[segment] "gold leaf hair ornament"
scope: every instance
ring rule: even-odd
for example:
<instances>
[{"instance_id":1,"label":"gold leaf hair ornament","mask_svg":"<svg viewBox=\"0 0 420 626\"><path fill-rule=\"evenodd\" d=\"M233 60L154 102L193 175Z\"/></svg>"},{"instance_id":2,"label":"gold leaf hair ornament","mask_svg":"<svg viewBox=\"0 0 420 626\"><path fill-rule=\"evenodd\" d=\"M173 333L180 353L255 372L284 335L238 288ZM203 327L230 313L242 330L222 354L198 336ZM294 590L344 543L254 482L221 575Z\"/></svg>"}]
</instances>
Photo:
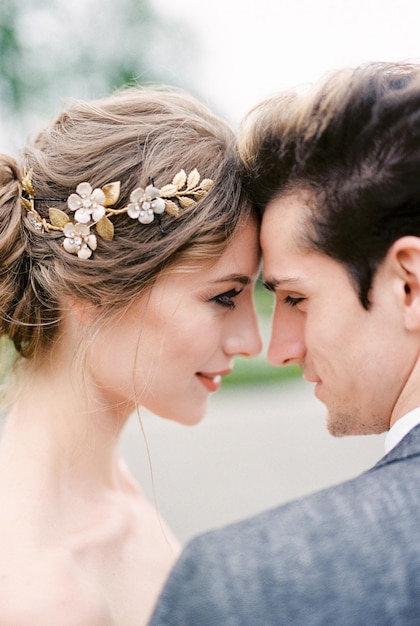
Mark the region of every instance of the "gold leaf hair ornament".
<instances>
[{"instance_id":1,"label":"gold leaf hair ornament","mask_svg":"<svg viewBox=\"0 0 420 626\"><path fill-rule=\"evenodd\" d=\"M97 246L97 235L108 241L112 241L114 236L114 226L111 219L114 215L126 213L131 219L136 219L143 224L149 224L154 221L156 214L160 225L161 216L165 211L169 216L178 217L181 209L187 210L193 207L197 201L206 195L213 185L213 181L209 179L200 180L200 173L194 168L188 176L184 170L177 173L171 183L159 188L150 183L146 188L138 187L130 195L130 202L126 207L119 209L110 208L118 202L120 194L120 181L114 182L99 188L93 189L89 182L81 182L76 189L76 193L72 193L67 200L68 207L74 214L74 224L67 213L53 207L49 207L49 222L35 210L35 201L66 202L62 199L36 197L32 182L32 171L25 172L22 180L23 194L21 200L27 211L28 222L37 232L61 231L64 237L63 247L66 251L83 259L89 259ZM95 227L96 234L90 231Z\"/></svg>"}]
</instances>

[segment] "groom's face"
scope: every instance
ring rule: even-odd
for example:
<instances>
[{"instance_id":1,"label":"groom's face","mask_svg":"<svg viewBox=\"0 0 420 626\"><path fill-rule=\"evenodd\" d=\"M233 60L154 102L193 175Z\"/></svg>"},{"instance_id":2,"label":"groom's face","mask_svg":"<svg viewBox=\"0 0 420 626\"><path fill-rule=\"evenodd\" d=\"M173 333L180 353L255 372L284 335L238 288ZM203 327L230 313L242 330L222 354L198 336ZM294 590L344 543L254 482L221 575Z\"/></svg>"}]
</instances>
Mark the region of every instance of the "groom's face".
<instances>
[{"instance_id":1,"label":"groom's face","mask_svg":"<svg viewBox=\"0 0 420 626\"><path fill-rule=\"evenodd\" d=\"M295 192L270 202L264 214L261 235L264 263L264 280L275 295L275 307L268 358L273 365L282 366L295 363L301 367L305 378L315 384L315 394L328 408L328 428L332 434L339 436L347 434L378 433L388 429L393 409L407 374L407 365L402 357L395 330L396 314L385 276L379 270L372 289L373 304L368 312L362 307L355 289L344 266L326 255L307 250L301 245L308 213L308 196L306 192Z\"/></svg>"}]
</instances>

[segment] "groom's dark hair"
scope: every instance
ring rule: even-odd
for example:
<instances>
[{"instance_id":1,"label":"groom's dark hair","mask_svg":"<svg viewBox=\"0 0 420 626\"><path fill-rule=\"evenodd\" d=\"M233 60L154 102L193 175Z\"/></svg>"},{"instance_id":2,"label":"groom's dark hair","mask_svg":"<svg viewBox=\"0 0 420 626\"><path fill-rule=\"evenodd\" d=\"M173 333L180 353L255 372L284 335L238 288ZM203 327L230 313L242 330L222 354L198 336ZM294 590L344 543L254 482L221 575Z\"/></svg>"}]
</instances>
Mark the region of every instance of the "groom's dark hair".
<instances>
[{"instance_id":1,"label":"groom's dark hair","mask_svg":"<svg viewBox=\"0 0 420 626\"><path fill-rule=\"evenodd\" d=\"M305 245L344 264L356 285L361 303L367 309L369 305L369 293L376 270L394 241L405 235L420 236L420 64L402 63L372 63L355 69L336 71L313 90L303 94L292 92L274 95L256 107L244 120L240 142L240 150L244 179L253 202L262 214L269 201L297 190L308 190L312 199L304 235Z\"/></svg>"}]
</instances>

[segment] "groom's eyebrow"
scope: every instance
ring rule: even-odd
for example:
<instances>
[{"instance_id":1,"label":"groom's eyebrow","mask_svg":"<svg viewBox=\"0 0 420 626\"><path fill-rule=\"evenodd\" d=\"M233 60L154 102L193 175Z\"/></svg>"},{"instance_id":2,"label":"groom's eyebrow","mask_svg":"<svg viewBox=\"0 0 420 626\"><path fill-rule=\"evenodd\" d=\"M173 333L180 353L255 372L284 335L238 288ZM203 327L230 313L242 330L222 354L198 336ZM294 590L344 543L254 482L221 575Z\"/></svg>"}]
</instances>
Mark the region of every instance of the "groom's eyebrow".
<instances>
[{"instance_id":1,"label":"groom's eyebrow","mask_svg":"<svg viewBox=\"0 0 420 626\"><path fill-rule=\"evenodd\" d=\"M266 289L273 292L280 288L285 289L283 288L290 287L295 287L293 288L299 287L300 282L298 278L291 277L279 278L271 277L267 277L269 278L264 279L263 283Z\"/></svg>"}]
</instances>

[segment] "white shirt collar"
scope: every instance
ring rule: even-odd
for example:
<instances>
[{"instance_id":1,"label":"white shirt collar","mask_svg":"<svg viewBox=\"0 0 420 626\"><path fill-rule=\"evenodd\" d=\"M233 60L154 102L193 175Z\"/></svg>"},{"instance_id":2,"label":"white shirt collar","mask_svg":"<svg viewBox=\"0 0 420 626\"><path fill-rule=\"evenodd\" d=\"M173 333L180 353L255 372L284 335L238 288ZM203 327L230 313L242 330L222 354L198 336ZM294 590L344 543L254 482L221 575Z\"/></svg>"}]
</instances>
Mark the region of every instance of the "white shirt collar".
<instances>
[{"instance_id":1,"label":"white shirt collar","mask_svg":"<svg viewBox=\"0 0 420 626\"><path fill-rule=\"evenodd\" d=\"M396 421L395 423L388 432L386 436L384 445L385 447L385 454L389 453L405 436L411 430L417 425L420 424L420 407L418 407L408 413Z\"/></svg>"}]
</instances>

